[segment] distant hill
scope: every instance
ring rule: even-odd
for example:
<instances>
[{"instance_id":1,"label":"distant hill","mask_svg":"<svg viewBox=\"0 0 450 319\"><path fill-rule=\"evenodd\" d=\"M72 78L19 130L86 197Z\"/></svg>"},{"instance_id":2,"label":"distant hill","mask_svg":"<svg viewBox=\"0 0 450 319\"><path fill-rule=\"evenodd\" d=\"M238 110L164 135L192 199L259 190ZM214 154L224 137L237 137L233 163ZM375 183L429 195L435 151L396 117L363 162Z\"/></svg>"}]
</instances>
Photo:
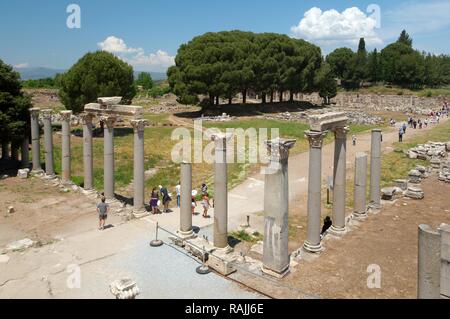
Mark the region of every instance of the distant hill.
<instances>
[{"instance_id":1,"label":"distant hill","mask_svg":"<svg viewBox=\"0 0 450 319\"><path fill-rule=\"evenodd\" d=\"M15 70L20 73L22 80L34 80L52 77L59 73L63 73L67 71L67 70L47 68L43 67L31 67L27 68L19 68ZM166 73L158 72L150 72L153 80L158 81L167 79ZM136 70L134 73L135 77L141 72Z\"/></svg>"},{"instance_id":2,"label":"distant hill","mask_svg":"<svg viewBox=\"0 0 450 319\"><path fill-rule=\"evenodd\" d=\"M67 70L55 69L48 68L42 67L32 67L28 68L20 68L15 70L20 73L22 81L23 80L35 80L44 78L53 77L57 74L59 73L63 73Z\"/></svg>"}]
</instances>

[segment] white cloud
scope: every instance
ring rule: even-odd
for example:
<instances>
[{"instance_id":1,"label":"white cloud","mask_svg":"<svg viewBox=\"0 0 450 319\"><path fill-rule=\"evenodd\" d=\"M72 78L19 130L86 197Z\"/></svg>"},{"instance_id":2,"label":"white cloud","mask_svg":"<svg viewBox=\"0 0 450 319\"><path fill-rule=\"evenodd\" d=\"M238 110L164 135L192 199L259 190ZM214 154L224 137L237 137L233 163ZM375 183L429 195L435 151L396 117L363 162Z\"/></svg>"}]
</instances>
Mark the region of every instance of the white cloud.
<instances>
[{"instance_id":1,"label":"white cloud","mask_svg":"<svg viewBox=\"0 0 450 319\"><path fill-rule=\"evenodd\" d=\"M20 69L29 67L29 63L22 63L12 66L17 69Z\"/></svg>"},{"instance_id":2,"label":"white cloud","mask_svg":"<svg viewBox=\"0 0 450 319\"><path fill-rule=\"evenodd\" d=\"M162 50L158 50L154 53L145 53L145 50L141 48L136 48L128 47L123 39L112 36L108 36L103 42L99 42L98 46L101 50L113 53L114 54L126 62L133 66L137 66L154 71L165 71L169 67L175 64L175 57Z\"/></svg>"},{"instance_id":3,"label":"white cloud","mask_svg":"<svg viewBox=\"0 0 450 319\"><path fill-rule=\"evenodd\" d=\"M314 7L305 13L298 25L291 28L292 35L297 38L302 38L309 41L324 45L343 44L349 44L353 45L357 44L360 38L364 37L368 45L376 45L384 43L376 32L377 23L376 19L366 14L356 7L349 8L340 13L334 9L323 12L320 8Z\"/></svg>"}]
</instances>

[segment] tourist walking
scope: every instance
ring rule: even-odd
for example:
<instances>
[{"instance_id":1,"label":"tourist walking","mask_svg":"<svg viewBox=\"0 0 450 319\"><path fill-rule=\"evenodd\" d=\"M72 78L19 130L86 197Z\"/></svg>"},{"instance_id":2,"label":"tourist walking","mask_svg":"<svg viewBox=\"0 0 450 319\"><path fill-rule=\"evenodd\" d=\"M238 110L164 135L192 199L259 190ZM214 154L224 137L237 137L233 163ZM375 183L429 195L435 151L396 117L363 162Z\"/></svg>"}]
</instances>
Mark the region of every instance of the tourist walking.
<instances>
[{"instance_id":1,"label":"tourist walking","mask_svg":"<svg viewBox=\"0 0 450 319\"><path fill-rule=\"evenodd\" d=\"M209 195L208 193L204 193L202 196L202 200L201 204L203 208L203 217L205 218L209 218L208 211L210 206Z\"/></svg>"},{"instance_id":2,"label":"tourist walking","mask_svg":"<svg viewBox=\"0 0 450 319\"><path fill-rule=\"evenodd\" d=\"M403 129L403 134L406 134L407 128L407 126L405 122L402 127Z\"/></svg>"},{"instance_id":3,"label":"tourist walking","mask_svg":"<svg viewBox=\"0 0 450 319\"><path fill-rule=\"evenodd\" d=\"M207 187L206 183L203 183L201 187L202 195L207 193L208 191L208 185Z\"/></svg>"},{"instance_id":4,"label":"tourist walking","mask_svg":"<svg viewBox=\"0 0 450 319\"><path fill-rule=\"evenodd\" d=\"M400 127L399 132L399 142L403 142L404 128L405 127Z\"/></svg>"},{"instance_id":5,"label":"tourist walking","mask_svg":"<svg viewBox=\"0 0 450 319\"><path fill-rule=\"evenodd\" d=\"M353 146L356 146L356 136L354 135L352 135L352 142Z\"/></svg>"},{"instance_id":6,"label":"tourist walking","mask_svg":"<svg viewBox=\"0 0 450 319\"><path fill-rule=\"evenodd\" d=\"M177 207L180 207L180 202L181 188L180 181L176 187L175 186L177 198Z\"/></svg>"},{"instance_id":7,"label":"tourist walking","mask_svg":"<svg viewBox=\"0 0 450 319\"><path fill-rule=\"evenodd\" d=\"M162 201L164 208L164 213L168 213L169 211L169 210L168 206L171 200L172 200L168 192L167 188L160 185L160 192L162 197Z\"/></svg>"},{"instance_id":8,"label":"tourist walking","mask_svg":"<svg viewBox=\"0 0 450 319\"><path fill-rule=\"evenodd\" d=\"M197 194L197 191L195 190L193 190L191 196L192 194L191 201L191 205L192 215L195 215L195 209L197 206L196 198Z\"/></svg>"},{"instance_id":9,"label":"tourist walking","mask_svg":"<svg viewBox=\"0 0 450 319\"><path fill-rule=\"evenodd\" d=\"M110 205L106 204L106 200L104 196L103 198L102 196L101 201L97 206L97 210L99 217L99 230L103 230L105 226L105 221L106 221L109 210L109 206Z\"/></svg>"},{"instance_id":10,"label":"tourist walking","mask_svg":"<svg viewBox=\"0 0 450 319\"><path fill-rule=\"evenodd\" d=\"M158 190L157 192L156 188L153 188L150 199L150 203L151 211L152 214L156 214L160 213L160 211L158 207L159 195Z\"/></svg>"}]
</instances>

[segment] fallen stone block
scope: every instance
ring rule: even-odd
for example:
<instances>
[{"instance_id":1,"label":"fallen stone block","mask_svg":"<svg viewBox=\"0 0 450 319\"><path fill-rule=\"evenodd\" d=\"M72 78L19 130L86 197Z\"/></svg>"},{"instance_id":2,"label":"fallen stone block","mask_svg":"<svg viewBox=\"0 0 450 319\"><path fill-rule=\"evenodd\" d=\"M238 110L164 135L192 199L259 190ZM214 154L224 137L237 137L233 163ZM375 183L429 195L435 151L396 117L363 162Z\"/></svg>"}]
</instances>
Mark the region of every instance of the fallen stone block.
<instances>
[{"instance_id":1,"label":"fallen stone block","mask_svg":"<svg viewBox=\"0 0 450 319\"><path fill-rule=\"evenodd\" d=\"M117 298L115 299L135 299L138 294L139 296L140 292L140 291L138 287L137 286L136 282L129 278L123 278L125 279L121 279L117 280L110 284L110 290L112 294Z\"/></svg>"},{"instance_id":2,"label":"fallen stone block","mask_svg":"<svg viewBox=\"0 0 450 319\"><path fill-rule=\"evenodd\" d=\"M422 174L417 170L411 170L408 175L410 184L411 183L413 183L417 184L421 182L422 178Z\"/></svg>"},{"instance_id":3,"label":"fallen stone block","mask_svg":"<svg viewBox=\"0 0 450 319\"><path fill-rule=\"evenodd\" d=\"M28 169L19 169L17 175L18 178L23 179L27 179L29 176L30 170Z\"/></svg>"},{"instance_id":4,"label":"fallen stone block","mask_svg":"<svg viewBox=\"0 0 450 319\"><path fill-rule=\"evenodd\" d=\"M7 210L8 215L9 214L13 214L15 211L14 207L13 206L9 206Z\"/></svg>"},{"instance_id":5,"label":"fallen stone block","mask_svg":"<svg viewBox=\"0 0 450 319\"><path fill-rule=\"evenodd\" d=\"M397 187L403 190L403 191L407 190L408 186L408 180L404 179L399 179L394 181L395 187Z\"/></svg>"},{"instance_id":6,"label":"fallen stone block","mask_svg":"<svg viewBox=\"0 0 450 319\"><path fill-rule=\"evenodd\" d=\"M7 245L6 250L7 251L13 252L16 251L22 251L33 246L34 242L30 239L26 238L21 240L13 242Z\"/></svg>"},{"instance_id":7,"label":"fallen stone block","mask_svg":"<svg viewBox=\"0 0 450 319\"><path fill-rule=\"evenodd\" d=\"M405 196L409 198L415 199L419 199L420 200L424 198L424 193L422 189L418 187L411 187L413 186L407 188L409 189L405 192Z\"/></svg>"}]
</instances>

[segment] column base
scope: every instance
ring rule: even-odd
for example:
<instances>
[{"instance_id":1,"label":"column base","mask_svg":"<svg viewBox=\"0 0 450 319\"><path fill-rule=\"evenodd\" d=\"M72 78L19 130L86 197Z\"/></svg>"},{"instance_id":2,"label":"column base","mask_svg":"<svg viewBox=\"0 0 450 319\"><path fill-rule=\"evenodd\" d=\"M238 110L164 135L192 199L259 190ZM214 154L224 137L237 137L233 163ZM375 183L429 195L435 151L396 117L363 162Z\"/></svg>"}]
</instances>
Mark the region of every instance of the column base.
<instances>
[{"instance_id":1,"label":"column base","mask_svg":"<svg viewBox=\"0 0 450 319\"><path fill-rule=\"evenodd\" d=\"M221 248L216 247L214 248L214 252L218 253L219 254L228 254L234 251L234 249L232 247L228 246L227 247Z\"/></svg>"},{"instance_id":2,"label":"column base","mask_svg":"<svg viewBox=\"0 0 450 319\"><path fill-rule=\"evenodd\" d=\"M318 253L322 252L324 250L322 244L320 243L317 245L313 245L307 242L305 242L303 246L303 248L306 252L315 254Z\"/></svg>"},{"instance_id":3,"label":"column base","mask_svg":"<svg viewBox=\"0 0 450 319\"><path fill-rule=\"evenodd\" d=\"M45 174L43 177L44 180L53 180L57 178L58 177L54 174L48 175L50 174Z\"/></svg>"},{"instance_id":4,"label":"column base","mask_svg":"<svg viewBox=\"0 0 450 319\"><path fill-rule=\"evenodd\" d=\"M352 214L352 219L358 221L363 221L367 220L368 216L367 212L362 213L358 213L354 212Z\"/></svg>"},{"instance_id":5,"label":"column base","mask_svg":"<svg viewBox=\"0 0 450 319\"><path fill-rule=\"evenodd\" d=\"M132 210L133 217L136 219L138 219L149 216L150 215L149 212L148 212L144 209L140 210Z\"/></svg>"},{"instance_id":6,"label":"column base","mask_svg":"<svg viewBox=\"0 0 450 319\"><path fill-rule=\"evenodd\" d=\"M375 214L379 213L381 209L381 205L379 204L374 203L370 203L368 206L368 213L372 213Z\"/></svg>"},{"instance_id":7,"label":"column base","mask_svg":"<svg viewBox=\"0 0 450 319\"><path fill-rule=\"evenodd\" d=\"M192 228L190 231L186 232L184 232L180 230L177 231L178 236L184 240L192 239L197 237L197 235L193 232Z\"/></svg>"},{"instance_id":8,"label":"column base","mask_svg":"<svg viewBox=\"0 0 450 319\"><path fill-rule=\"evenodd\" d=\"M33 170L29 173L34 176L37 175L41 175L45 174L44 170L40 169L35 169L37 170Z\"/></svg>"},{"instance_id":9,"label":"column base","mask_svg":"<svg viewBox=\"0 0 450 319\"><path fill-rule=\"evenodd\" d=\"M345 226L341 228L340 228L333 226L332 225L328 231L329 234L339 237L344 236L347 232L347 228Z\"/></svg>"},{"instance_id":10,"label":"column base","mask_svg":"<svg viewBox=\"0 0 450 319\"><path fill-rule=\"evenodd\" d=\"M263 265L261 268L262 273L272 277L274 277L278 279L281 279L288 275L290 272L290 268L289 266L284 270L282 272L278 272L264 267Z\"/></svg>"}]
</instances>

